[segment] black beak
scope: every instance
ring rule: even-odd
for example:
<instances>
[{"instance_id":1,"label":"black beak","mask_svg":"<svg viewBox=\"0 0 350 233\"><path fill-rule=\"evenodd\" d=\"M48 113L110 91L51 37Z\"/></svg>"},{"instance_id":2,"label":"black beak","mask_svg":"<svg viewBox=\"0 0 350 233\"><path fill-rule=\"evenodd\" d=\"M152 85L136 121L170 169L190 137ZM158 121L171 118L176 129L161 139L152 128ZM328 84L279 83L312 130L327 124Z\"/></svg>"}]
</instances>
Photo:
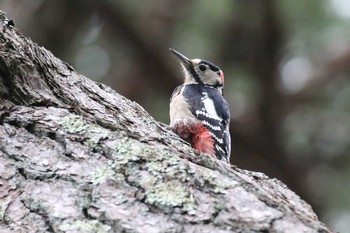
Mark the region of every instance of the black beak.
<instances>
[{"instance_id":1,"label":"black beak","mask_svg":"<svg viewBox=\"0 0 350 233\"><path fill-rule=\"evenodd\" d=\"M171 48L168 49L175 55L175 56L179 58L182 63L188 68L192 65L192 63L190 59L189 59L185 56L179 52Z\"/></svg>"}]
</instances>

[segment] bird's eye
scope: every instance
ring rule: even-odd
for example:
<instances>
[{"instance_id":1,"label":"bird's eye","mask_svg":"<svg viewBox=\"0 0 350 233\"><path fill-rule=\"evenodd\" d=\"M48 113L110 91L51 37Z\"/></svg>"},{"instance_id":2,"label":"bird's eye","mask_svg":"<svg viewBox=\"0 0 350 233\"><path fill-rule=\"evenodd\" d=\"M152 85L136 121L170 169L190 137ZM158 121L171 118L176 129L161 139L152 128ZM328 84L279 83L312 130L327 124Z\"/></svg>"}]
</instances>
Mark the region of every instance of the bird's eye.
<instances>
[{"instance_id":1,"label":"bird's eye","mask_svg":"<svg viewBox=\"0 0 350 233\"><path fill-rule=\"evenodd\" d=\"M200 66L199 64L199 68L201 71L205 71L206 70L206 66L202 64Z\"/></svg>"}]
</instances>

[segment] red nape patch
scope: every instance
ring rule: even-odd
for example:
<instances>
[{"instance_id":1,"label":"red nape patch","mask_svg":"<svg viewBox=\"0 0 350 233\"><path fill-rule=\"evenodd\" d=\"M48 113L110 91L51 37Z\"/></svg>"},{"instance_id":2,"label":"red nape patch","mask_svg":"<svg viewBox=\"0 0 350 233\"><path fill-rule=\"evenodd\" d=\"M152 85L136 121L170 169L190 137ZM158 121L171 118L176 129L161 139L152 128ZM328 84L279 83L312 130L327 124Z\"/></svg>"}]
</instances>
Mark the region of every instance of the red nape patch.
<instances>
[{"instance_id":1,"label":"red nape patch","mask_svg":"<svg viewBox=\"0 0 350 233\"><path fill-rule=\"evenodd\" d=\"M192 147L202 152L202 153L206 153L211 155L215 157L214 142L214 141L208 129L202 125L200 125L196 130L192 137Z\"/></svg>"},{"instance_id":2,"label":"red nape patch","mask_svg":"<svg viewBox=\"0 0 350 233\"><path fill-rule=\"evenodd\" d=\"M220 71L220 74L221 82L224 83L224 75L223 71Z\"/></svg>"}]
</instances>

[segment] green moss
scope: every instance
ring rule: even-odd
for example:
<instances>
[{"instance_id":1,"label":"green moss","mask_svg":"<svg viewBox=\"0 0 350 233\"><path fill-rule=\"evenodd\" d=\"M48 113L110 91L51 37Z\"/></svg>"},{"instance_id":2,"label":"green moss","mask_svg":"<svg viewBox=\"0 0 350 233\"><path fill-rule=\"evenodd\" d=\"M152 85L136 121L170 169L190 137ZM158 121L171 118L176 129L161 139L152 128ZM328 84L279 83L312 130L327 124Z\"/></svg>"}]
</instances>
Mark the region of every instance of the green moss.
<instances>
[{"instance_id":1,"label":"green moss","mask_svg":"<svg viewBox=\"0 0 350 233\"><path fill-rule=\"evenodd\" d=\"M88 148L94 152L101 153L103 153L103 149L97 141L96 143L96 140L89 138L84 141L84 146L85 144Z\"/></svg>"},{"instance_id":2,"label":"green moss","mask_svg":"<svg viewBox=\"0 0 350 233\"><path fill-rule=\"evenodd\" d=\"M71 114L63 118L62 123L61 123L63 127L67 132L72 133L77 133L84 132L88 127L88 125L84 120L82 116L79 116Z\"/></svg>"},{"instance_id":3,"label":"green moss","mask_svg":"<svg viewBox=\"0 0 350 233\"><path fill-rule=\"evenodd\" d=\"M103 139L108 138L112 135L110 135L110 131L99 126L98 125L89 123L84 120L82 116L79 116L71 114L71 115L65 117L61 123L62 127L69 133L74 134L78 134L83 135L85 136L83 141L84 145L88 146L91 149L96 152L102 152L102 148L100 145L100 141Z\"/></svg>"},{"instance_id":4,"label":"green moss","mask_svg":"<svg viewBox=\"0 0 350 233\"><path fill-rule=\"evenodd\" d=\"M114 153L113 155L114 163L117 165L122 166L130 163L131 162L149 161L152 157L156 157L158 152L154 152L154 149L153 149L149 146L148 145L132 139L122 139L117 142L113 148Z\"/></svg>"},{"instance_id":5,"label":"green moss","mask_svg":"<svg viewBox=\"0 0 350 233\"><path fill-rule=\"evenodd\" d=\"M201 187L205 187L213 192L219 194L225 194L226 189L233 187L234 184L229 180L225 177L220 177L220 180L218 177L218 172L210 170L211 171L205 172L205 170L199 170L194 174L195 182L196 184Z\"/></svg>"},{"instance_id":6,"label":"green moss","mask_svg":"<svg viewBox=\"0 0 350 233\"><path fill-rule=\"evenodd\" d=\"M110 130L106 129L95 124L89 124L87 130L89 134L89 142L90 140L92 144L97 144L99 143L101 139L105 139L110 137L113 135L110 135Z\"/></svg>"},{"instance_id":7,"label":"green moss","mask_svg":"<svg viewBox=\"0 0 350 233\"><path fill-rule=\"evenodd\" d=\"M177 181L171 181L173 182L159 183L149 188L145 193L146 197L145 202L149 204L157 206L161 208L166 207L183 207L187 210L195 208L195 201L192 195L186 188L187 187Z\"/></svg>"},{"instance_id":8,"label":"green moss","mask_svg":"<svg viewBox=\"0 0 350 233\"><path fill-rule=\"evenodd\" d=\"M185 181L187 176L187 172L188 165L176 156L172 156L171 153L163 148L158 148L152 147L134 140L127 139L129 140L122 140L115 145L114 165L116 170L121 169L127 169L132 167L133 171L128 171L138 177L137 180L133 181L136 185L145 188L145 202L160 208L169 207L181 207L186 210L192 210L195 205L195 201L192 195L188 190L186 186L179 181ZM135 171L136 164L142 166L142 170L147 170L147 173L137 175Z\"/></svg>"},{"instance_id":9,"label":"green moss","mask_svg":"<svg viewBox=\"0 0 350 233\"><path fill-rule=\"evenodd\" d=\"M79 221L75 221L71 224L68 224L68 223L60 225L59 230L64 231L77 231L87 233L106 233L110 232L111 228L110 226L103 224L96 220L77 220Z\"/></svg>"},{"instance_id":10,"label":"green moss","mask_svg":"<svg viewBox=\"0 0 350 233\"><path fill-rule=\"evenodd\" d=\"M91 180L94 185L100 184L107 180L108 179L115 181L118 183L119 183L125 179L125 177L123 174L119 173L117 173L113 164L112 165L108 165L102 168L100 168L92 172L90 176L91 176Z\"/></svg>"},{"instance_id":11,"label":"green moss","mask_svg":"<svg viewBox=\"0 0 350 233\"><path fill-rule=\"evenodd\" d=\"M155 185L158 180L155 176L149 175L145 175L143 174L138 181L138 183L141 187L145 189L149 189L151 187Z\"/></svg>"},{"instance_id":12,"label":"green moss","mask_svg":"<svg viewBox=\"0 0 350 233\"><path fill-rule=\"evenodd\" d=\"M122 140L117 143L112 149L115 153L113 155L113 159L115 167L119 166L123 166L129 163L129 162L136 161L140 160L144 153L143 152L143 148L141 147L146 146L134 140L129 140L125 139L127 140Z\"/></svg>"},{"instance_id":13,"label":"green moss","mask_svg":"<svg viewBox=\"0 0 350 233\"><path fill-rule=\"evenodd\" d=\"M152 174L157 175L165 172L167 168L168 164L166 162L156 161L151 161L146 164L147 170L149 170Z\"/></svg>"}]
</instances>

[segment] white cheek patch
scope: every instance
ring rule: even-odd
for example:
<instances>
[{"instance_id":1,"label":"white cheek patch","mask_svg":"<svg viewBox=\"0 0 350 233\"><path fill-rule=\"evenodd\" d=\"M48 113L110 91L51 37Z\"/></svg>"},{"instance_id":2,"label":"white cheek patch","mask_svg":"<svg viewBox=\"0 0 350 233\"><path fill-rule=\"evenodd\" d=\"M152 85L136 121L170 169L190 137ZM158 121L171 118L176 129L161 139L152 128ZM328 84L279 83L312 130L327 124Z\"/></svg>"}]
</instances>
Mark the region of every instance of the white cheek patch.
<instances>
[{"instance_id":1,"label":"white cheek patch","mask_svg":"<svg viewBox=\"0 0 350 233\"><path fill-rule=\"evenodd\" d=\"M210 85L214 85L218 83L219 82L221 82L221 78L216 72L209 70L207 70L203 76L203 80L206 80L204 81L203 82Z\"/></svg>"}]
</instances>

